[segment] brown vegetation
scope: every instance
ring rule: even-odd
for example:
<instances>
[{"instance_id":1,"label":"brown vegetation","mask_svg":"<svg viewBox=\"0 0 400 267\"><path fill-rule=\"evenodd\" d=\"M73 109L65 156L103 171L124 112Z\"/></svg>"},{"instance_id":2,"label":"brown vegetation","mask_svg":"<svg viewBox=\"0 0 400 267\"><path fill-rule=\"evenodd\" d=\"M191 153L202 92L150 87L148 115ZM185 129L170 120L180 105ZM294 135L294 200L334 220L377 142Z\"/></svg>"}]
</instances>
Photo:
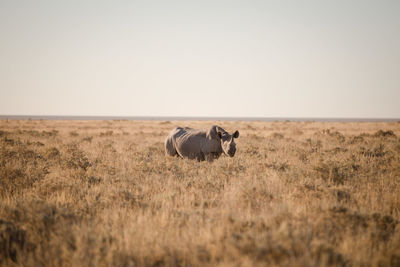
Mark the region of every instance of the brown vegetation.
<instances>
[{"instance_id":1,"label":"brown vegetation","mask_svg":"<svg viewBox=\"0 0 400 267\"><path fill-rule=\"evenodd\" d=\"M288 266L400 266L400 123L328 123L306 122L217 122L228 131L240 130L240 137L237 141L237 155L233 158L223 157L212 163L165 157L163 143L165 136L174 126L206 127L216 122L60 121L16 121L1 120L0 125L0 265L101 266L174 266L178 265L213 266L283 265Z\"/></svg>"}]
</instances>

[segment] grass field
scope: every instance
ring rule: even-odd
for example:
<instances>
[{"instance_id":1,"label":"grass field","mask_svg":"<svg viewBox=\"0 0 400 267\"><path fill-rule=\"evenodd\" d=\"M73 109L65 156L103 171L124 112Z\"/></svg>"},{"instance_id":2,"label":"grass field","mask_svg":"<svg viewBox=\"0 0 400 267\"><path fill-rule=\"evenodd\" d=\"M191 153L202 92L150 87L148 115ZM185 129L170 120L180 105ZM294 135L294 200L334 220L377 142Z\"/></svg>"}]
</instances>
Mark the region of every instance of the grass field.
<instances>
[{"instance_id":1,"label":"grass field","mask_svg":"<svg viewBox=\"0 0 400 267\"><path fill-rule=\"evenodd\" d=\"M251 122L99 121L0 120L0 265L9 266L286 266L400 266L400 123ZM240 130L240 137L236 140L237 152L234 158L223 157L211 163L165 157L163 143L169 131L176 126L207 127L217 123L228 131Z\"/></svg>"}]
</instances>

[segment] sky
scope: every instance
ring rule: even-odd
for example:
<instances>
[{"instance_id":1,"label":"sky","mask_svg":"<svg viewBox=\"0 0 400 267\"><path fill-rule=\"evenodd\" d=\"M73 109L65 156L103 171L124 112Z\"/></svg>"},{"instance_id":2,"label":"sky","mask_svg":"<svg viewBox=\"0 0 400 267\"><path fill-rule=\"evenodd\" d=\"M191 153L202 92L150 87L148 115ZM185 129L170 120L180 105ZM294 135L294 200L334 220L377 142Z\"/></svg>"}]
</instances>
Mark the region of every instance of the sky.
<instances>
[{"instance_id":1,"label":"sky","mask_svg":"<svg viewBox=\"0 0 400 267\"><path fill-rule=\"evenodd\" d=\"M169 116L253 117L396 118L400 118L400 1L394 0L284 1L188 1L144 1L62 1L48 0L28 1L0 0L0 115Z\"/></svg>"}]
</instances>

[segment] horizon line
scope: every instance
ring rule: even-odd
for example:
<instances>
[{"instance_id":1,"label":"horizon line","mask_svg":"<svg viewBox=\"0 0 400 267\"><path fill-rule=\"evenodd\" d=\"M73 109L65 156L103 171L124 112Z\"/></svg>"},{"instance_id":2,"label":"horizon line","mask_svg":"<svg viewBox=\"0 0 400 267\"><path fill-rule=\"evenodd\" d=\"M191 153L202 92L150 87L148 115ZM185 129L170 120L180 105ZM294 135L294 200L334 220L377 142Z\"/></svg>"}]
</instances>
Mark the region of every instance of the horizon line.
<instances>
[{"instance_id":1,"label":"horizon line","mask_svg":"<svg viewBox=\"0 0 400 267\"><path fill-rule=\"evenodd\" d=\"M319 122L400 122L400 118L377 118L355 117L285 117L281 116L273 117L236 117L214 116L116 116L112 115L108 116L94 115L0 115L0 120L8 119L13 120L112 120L153 121L167 121L165 120L174 121L211 121L215 120L220 121L263 121L267 122L280 121L290 121L299 122L306 121L310 122L314 121Z\"/></svg>"}]
</instances>

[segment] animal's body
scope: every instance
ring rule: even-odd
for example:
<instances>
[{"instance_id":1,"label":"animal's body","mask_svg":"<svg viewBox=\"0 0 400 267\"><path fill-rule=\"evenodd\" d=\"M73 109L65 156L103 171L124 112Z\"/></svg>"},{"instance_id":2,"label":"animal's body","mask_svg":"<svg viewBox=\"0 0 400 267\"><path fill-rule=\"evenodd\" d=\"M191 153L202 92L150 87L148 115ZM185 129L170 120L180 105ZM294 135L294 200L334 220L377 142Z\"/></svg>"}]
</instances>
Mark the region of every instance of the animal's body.
<instances>
[{"instance_id":1,"label":"animal's body","mask_svg":"<svg viewBox=\"0 0 400 267\"><path fill-rule=\"evenodd\" d=\"M183 158L196 159L200 161L208 160L209 161L220 157L223 153L231 157L233 157L236 151L236 145L234 141L239 135L238 131L231 135L219 126L214 125L210 128L205 130L199 130L186 127L185 128L179 127L173 129L165 140L165 146L166 154L172 156L178 156Z\"/></svg>"}]
</instances>

